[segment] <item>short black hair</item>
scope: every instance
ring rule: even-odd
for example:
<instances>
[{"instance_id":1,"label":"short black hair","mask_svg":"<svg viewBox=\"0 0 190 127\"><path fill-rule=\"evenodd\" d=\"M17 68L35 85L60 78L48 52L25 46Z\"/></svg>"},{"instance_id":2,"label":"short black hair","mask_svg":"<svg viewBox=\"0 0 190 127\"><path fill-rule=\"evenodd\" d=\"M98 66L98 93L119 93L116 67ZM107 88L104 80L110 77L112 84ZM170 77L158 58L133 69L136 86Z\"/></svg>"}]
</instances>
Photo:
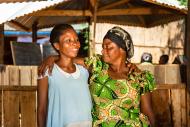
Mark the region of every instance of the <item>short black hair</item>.
<instances>
[{"instance_id":1,"label":"short black hair","mask_svg":"<svg viewBox=\"0 0 190 127\"><path fill-rule=\"evenodd\" d=\"M169 56L167 55L163 55L161 56L160 57L159 64L167 64L169 59Z\"/></svg>"},{"instance_id":2,"label":"short black hair","mask_svg":"<svg viewBox=\"0 0 190 127\"><path fill-rule=\"evenodd\" d=\"M59 42L59 39L61 35L62 35L65 30L69 29L73 29L74 31L74 29L71 25L67 24L58 24L56 25L55 25L50 34L50 42L52 45L57 42Z\"/></svg>"}]
</instances>

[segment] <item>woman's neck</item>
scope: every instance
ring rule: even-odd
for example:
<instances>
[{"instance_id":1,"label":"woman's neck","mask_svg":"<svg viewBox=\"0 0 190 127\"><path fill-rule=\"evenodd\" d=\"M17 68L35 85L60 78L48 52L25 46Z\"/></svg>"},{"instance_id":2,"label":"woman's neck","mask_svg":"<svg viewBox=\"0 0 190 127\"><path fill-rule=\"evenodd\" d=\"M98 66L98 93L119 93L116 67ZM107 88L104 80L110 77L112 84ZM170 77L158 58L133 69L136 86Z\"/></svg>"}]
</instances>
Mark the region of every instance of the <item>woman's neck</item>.
<instances>
[{"instance_id":1,"label":"woman's neck","mask_svg":"<svg viewBox=\"0 0 190 127\"><path fill-rule=\"evenodd\" d=\"M110 67L113 71L119 73L119 72L123 72L126 65L125 60L122 59L118 59L118 60L111 64Z\"/></svg>"},{"instance_id":2,"label":"woman's neck","mask_svg":"<svg viewBox=\"0 0 190 127\"><path fill-rule=\"evenodd\" d=\"M58 65L63 68L72 68L73 66L73 58L70 58L64 55L60 55L60 57L58 61L57 62Z\"/></svg>"}]
</instances>

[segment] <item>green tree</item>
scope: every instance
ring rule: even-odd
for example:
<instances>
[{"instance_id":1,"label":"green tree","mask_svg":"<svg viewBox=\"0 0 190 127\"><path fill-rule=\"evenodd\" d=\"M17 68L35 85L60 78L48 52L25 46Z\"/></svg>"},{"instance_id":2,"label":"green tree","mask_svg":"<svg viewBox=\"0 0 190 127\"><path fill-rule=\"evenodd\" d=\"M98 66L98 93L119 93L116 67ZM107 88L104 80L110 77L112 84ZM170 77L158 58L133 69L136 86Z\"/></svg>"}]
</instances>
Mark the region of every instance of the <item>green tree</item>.
<instances>
[{"instance_id":1,"label":"green tree","mask_svg":"<svg viewBox=\"0 0 190 127\"><path fill-rule=\"evenodd\" d=\"M188 0L177 0L180 1L181 5L183 5L187 7Z\"/></svg>"}]
</instances>

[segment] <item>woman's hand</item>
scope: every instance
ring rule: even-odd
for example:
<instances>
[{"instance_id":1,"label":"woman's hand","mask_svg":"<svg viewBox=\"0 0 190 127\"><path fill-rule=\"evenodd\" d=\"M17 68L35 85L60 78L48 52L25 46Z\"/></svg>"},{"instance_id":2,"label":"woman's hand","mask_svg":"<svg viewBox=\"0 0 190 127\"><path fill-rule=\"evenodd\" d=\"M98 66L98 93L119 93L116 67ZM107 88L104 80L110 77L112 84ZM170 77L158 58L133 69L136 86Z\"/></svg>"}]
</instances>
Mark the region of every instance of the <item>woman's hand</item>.
<instances>
[{"instance_id":1,"label":"woman's hand","mask_svg":"<svg viewBox=\"0 0 190 127\"><path fill-rule=\"evenodd\" d=\"M140 72L140 70L135 64L131 63L128 62L127 65L128 70L128 74L132 73L133 72Z\"/></svg>"},{"instance_id":2,"label":"woman's hand","mask_svg":"<svg viewBox=\"0 0 190 127\"><path fill-rule=\"evenodd\" d=\"M45 73L48 68L48 72L51 76L51 74L53 67L54 62L58 59L58 56L50 56L48 57L44 60L43 60L41 65L39 66L38 71L38 76L42 76L40 75L44 76Z\"/></svg>"},{"instance_id":3,"label":"woman's hand","mask_svg":"<svg viewBox=\"0 0 190 127\"><path fill-rule=\"evenodd\" d=\"M156 124L155 119L155 117L153 112L151 100L152 100L151 97L151 93L145 93L145 94L141 96L141 112L147 116L150 122L151 126L151 127L155 127L156 126L155 122Z\"/></svg>"}]
</instances>

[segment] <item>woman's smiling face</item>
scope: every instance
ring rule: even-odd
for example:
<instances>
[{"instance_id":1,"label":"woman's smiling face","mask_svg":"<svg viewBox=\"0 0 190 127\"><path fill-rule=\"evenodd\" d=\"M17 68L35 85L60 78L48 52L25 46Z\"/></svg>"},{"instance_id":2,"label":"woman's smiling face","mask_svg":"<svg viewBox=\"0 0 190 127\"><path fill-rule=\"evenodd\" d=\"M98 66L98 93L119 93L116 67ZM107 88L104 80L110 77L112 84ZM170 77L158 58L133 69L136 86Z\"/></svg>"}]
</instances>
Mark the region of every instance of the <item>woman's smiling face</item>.
<instances>
[{"instance_id":1,"label":"woman's smiling face","mask_svg":"<svg viewBox=\"0 0 190 127\"><path fill-rule=\"evenodd\" d=\"M64 30L62 35L59 38L59 42L54 44L54 45L58 51L59 51L60 55L64 55L68 57L73 58L77 56L80 46L80 43L76 32L72 29L68 29Z\"/></svg>"},{"instance_id":2,"label":"woman's smiling face","mask_svg":"<svg viewBox=\"0 0 190 127\"><path fill-rule=\"evenodd\" d=\"M119 47L113 42L109 39L105 39L103 40L102 49L102 55L104 62L111 64L120 57L121 53L120 50L121 52L121 48Z\"/></svg>"}]
</instances>

